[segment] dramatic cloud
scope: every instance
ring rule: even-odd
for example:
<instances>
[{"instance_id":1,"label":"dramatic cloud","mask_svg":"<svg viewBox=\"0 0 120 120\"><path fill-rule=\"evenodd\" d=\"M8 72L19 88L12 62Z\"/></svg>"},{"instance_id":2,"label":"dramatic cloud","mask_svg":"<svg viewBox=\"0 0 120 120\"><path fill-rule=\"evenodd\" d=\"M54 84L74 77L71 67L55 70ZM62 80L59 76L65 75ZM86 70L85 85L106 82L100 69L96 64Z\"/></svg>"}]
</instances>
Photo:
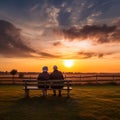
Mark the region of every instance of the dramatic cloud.
<instances>
[{"instance_id":1,"label":"dramatic cloud","mask_svg":"<svg viewBox=\"0 0 120 120\"><path fill-rule=\"evenodd\" d=\"M97 42L102 43L113 42L115 41L120 42L119 33L120 35L120 30L118 29L117 28L114 24L114 26L108 26L104 24L105 25L86 25L81 28L74 27L67 29L63 29L63 31L62 31L65 38L68 39L72 40L76 39L83 40L88 39L95 40Z\"/></svg>"},{"instance_id":2,"label":"dramatic cloud","mask_svg":"<svg viewBox=\"0 0 120 120\"><path fill-rule=\"evenodd\" d=\"M9 22L4 20L0 20L0 55L4 56L5 57L29 57L44 58L42 57L55 58L60 56L53 55L49 53L45 52L39 52L30 47L28 43L27 45L24 39L23 41L24 38L21 35L21 30L17 28L12 24Z\"/></svg>"},{"instance_id":3,"label":"dramatic cloud","mask_svg":"<svg viewBox=\"0 0 120 120\"><path fill-rule=\"evenodd\" d=\"M22 38L20 34L20 30L18 29L12 24L6 21L2 20L0 20L0 54L4 56L11 57L29 57L33 56L30 54L35 52L36 51L26 45L25 44L22 40Z\"/></svg>"}]
</instances>

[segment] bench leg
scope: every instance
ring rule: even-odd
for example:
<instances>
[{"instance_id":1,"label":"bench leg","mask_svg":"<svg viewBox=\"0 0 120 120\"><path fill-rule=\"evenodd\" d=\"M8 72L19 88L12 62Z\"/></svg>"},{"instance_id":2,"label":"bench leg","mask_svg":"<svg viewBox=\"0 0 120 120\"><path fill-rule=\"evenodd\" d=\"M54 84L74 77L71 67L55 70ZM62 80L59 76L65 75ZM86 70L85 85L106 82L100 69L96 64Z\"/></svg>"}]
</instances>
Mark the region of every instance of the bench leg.
<instances>
[{"instance_id":1,"label":"bench leg","mask_svg":"<svg viewBox=\"0 0 120 120\"><path fill-rule=\"evenodd\" d=\"M71 97L70 96L70 90L68 88L67 93L67 98Z\"/></svg>"},{"instance_id":2,"label":"bench leg","mask_svg":"<svg viewBox=\"0 0 120 120\"><path fill-rule=\"evenodd\" d=\"M29 89L25 89L25 98L29 98Z\"/></svg>"}]
</instances>

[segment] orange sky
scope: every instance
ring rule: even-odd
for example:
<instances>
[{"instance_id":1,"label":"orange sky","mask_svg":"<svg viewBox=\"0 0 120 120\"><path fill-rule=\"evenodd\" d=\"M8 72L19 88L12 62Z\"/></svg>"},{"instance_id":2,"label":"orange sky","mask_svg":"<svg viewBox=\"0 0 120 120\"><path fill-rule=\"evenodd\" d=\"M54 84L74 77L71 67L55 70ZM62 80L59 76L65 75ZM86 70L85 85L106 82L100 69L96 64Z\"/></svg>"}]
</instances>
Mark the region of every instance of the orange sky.
<instances>
[{"instance_id":1,"label":"orange sky","mask_svg":"<svg viewBox=\"0 0 120 120\"><path fill-rule=\"evenodd\" d=\"M62 58L61 60L55 59L49 59L51 60L47 59L40 60L32 59L11 59L13 60L8 59L7 62L6 61L2 61L0 64L1 64L1 69L5 71L9 71L14 68L15 69L16 69L20 72L41 72L42 70L42 66L47 65L49 68L49 72L53 71L52 70L53 65L57 65L59 69L60 70L64 72L119 72L120 64L119 59L116 60L112 59L114 60L110 59L112 60L106 59L100 59L102 60L94 58L93 59L81 60L76 59L76 61L74 58L73 62L74 60L73 66L69 67L65 66L64 61ZM4 64L6 63L6 65Z\"/></svg>"}]
</instances>

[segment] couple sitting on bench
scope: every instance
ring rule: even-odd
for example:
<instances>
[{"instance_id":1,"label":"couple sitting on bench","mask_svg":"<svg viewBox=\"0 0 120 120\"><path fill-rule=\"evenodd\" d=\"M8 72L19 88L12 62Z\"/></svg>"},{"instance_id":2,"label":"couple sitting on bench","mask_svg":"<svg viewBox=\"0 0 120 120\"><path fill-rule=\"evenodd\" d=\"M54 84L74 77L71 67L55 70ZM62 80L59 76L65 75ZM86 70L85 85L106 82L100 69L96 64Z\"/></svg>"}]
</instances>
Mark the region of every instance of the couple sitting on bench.
<instances>
[{"instance_id":1,"label":"couple sitting on bench","mask_svg":"<svg viewBox=\"0 0 120 120\"><path fill-rule=\"evenodd\" d=\"M43 88L42 91L43 96L46 96L47 94L47 90L49 87L48 83L45 85L41 84L41 83L49 81L50 83L50 80L53 81L51 87L53 90L53 96L56 96L56 90L58 90L58 96L61 96L61 90L63 87L63 83L62 85L64 78L62 72L57 69L59 68L55 65L54 67L53 65L53 71L50 75L48 72L48 67L46 66L45 65L42 69L43 72L39 74L38 79L37 77L38 82L38 86L39 88ZM58 80L63 80L60 82L56 81Z\"/></svg>"}]
</instances>

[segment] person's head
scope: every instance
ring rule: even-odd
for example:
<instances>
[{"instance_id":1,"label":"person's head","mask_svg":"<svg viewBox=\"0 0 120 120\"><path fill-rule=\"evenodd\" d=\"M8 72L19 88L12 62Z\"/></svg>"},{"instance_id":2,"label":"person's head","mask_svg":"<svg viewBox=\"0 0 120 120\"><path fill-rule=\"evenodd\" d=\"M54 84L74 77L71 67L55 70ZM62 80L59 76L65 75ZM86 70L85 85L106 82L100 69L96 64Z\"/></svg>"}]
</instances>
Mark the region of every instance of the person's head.
<instances>
[{"instance_id":1,"label":"person's head","mask_svg":"<svg viewBox=\"0 0 120 120\"><path fill-rule=\"evenodd\" d=\"M48 71L48 67L47 66L43 66L42 68L43 72L47 72Z\"/></svg>"},{"instance_id":2,"label":"person's head","mask_svg":"<svg viewBox=\"0 0 120 120\"><path fill-rule=\"evenodd\" d=\"M54 70L57 70L58 68L55 64L53 67Z\"/></svg>"}]
</instances>

